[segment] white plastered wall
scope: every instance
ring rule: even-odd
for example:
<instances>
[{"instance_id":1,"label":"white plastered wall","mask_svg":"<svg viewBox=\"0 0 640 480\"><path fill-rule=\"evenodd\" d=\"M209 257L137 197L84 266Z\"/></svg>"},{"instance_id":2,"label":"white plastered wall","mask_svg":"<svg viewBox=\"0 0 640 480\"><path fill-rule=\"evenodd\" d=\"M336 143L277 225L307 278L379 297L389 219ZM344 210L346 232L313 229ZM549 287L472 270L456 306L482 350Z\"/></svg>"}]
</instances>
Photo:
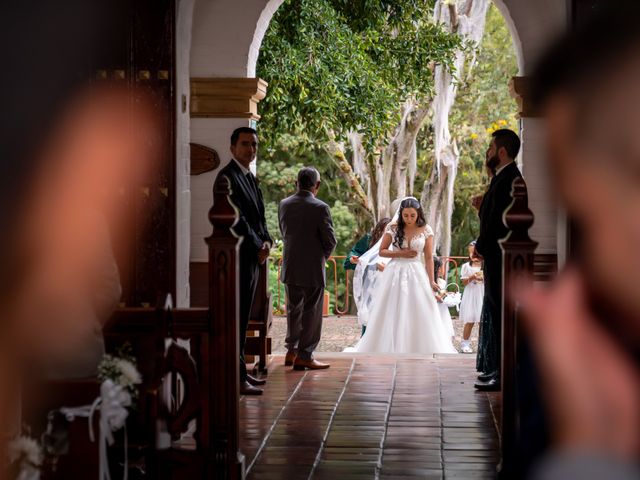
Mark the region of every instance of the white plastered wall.
<instances>
[{"instance_id":1,"label":"white plastered wall","mask_svg":"<svg viewBox=\"0 0 640 480\"><path fill-rule=\"evenodd\" d=\"M255 78L255 70L261 43L273 14L284 0L195 0L191 45L189 73L191 77L220 78ZM211 234L211 226L208 220L208 212L212 203L212 187L218 171L230 161L230 134L236 128L242 126L251 126L252 122L245 118L193 118L190 123L191 142L201 144L216 150L221 158L221 166L214 171L191 177L190 254L190 262L203 262L208 260L207 247L203 239Z\"/></svg>"},{"instance_id":2,"label":"white plastered wall","mask_svg":"<svg viewBox=\"0 0 640 480\"><path fill-rule=\"evenodd\" d=\"M176 306L185 307L189 306L190 297L189 282L189 267L191 236L190 150L190 117L188 108L189 94L189 54L191 46L192 16L195 0L179 0L176 4L176 96L176 216Z\"/></svg>"}]
</instances>

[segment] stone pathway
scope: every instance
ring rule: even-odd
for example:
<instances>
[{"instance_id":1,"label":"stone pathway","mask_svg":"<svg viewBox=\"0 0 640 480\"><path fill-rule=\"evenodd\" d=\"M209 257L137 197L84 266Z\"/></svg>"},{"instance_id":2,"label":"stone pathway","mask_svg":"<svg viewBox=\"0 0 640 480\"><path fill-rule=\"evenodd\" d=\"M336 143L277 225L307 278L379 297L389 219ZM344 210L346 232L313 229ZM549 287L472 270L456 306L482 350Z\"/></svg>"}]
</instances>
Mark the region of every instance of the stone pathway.
<instances>
[{"instance_id":1,"label":"stone pathway","mask_svg":"<svg viewBox=\"0 0 640 480\"><path fill-rule=\"evenodd\" d=\"M355 345L360 337L361 329L357 322L357 317L353 316L330 316L324 318L322 335L320 344L317 349L318 352L342 352L346 347ZM286 351L284 345L284 340L286 336L286 317L282 317L278 316L273 318L273 323L270 335L272 338L272 353L283 353ZM462 337L463 324L457 318L453 318L453 322L456 335L454 342L455 347L460 351L460 341ZM474 326L471 337L473 350L477 352L478 326Z\"/></svg>"},{"instance_id":2,"label":"stone pathway","mask_svg":"<svg viewBox=\"0 0 640 480\"><path fill-rule=\"evenodd\" d=\"M475 370L472 356L454 355L432 357L348 354L317 354L319 360L331 362L331 369L321 371L296 371L282 365L283 355L272 356L264 396L241 398L241 449L246 457L247 478L256 480L339 479L395 479L494 478L499 454L499 440L495 422L497 395L477 392L473 389Z\"/></svg>"}]
</instances>

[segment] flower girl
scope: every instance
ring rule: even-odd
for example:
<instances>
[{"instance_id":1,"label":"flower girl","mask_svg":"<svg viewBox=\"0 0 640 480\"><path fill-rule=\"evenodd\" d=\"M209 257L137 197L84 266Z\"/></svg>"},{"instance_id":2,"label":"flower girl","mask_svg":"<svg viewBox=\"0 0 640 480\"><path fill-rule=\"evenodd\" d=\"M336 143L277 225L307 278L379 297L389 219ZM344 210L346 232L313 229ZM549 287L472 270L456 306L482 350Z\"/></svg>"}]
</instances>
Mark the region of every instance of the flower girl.
<instances>
[{"instance_id":1,"label":"flower girl","mask_svg":"<svg viewBox=\"0 0 640 480\"><path fill-rule=\"evenodd\" d=\"M474 324L479 322L482 309L484 293L484 280L482 268L482 261L474 254L475 240L469 244L469 261L461 266L461 276L463 284L465 287L462 298L460 310L460 318L464 325L462 343L461 345L463 353L472 353L472 349L469 340Z\"/></svg>"}]
</instances>

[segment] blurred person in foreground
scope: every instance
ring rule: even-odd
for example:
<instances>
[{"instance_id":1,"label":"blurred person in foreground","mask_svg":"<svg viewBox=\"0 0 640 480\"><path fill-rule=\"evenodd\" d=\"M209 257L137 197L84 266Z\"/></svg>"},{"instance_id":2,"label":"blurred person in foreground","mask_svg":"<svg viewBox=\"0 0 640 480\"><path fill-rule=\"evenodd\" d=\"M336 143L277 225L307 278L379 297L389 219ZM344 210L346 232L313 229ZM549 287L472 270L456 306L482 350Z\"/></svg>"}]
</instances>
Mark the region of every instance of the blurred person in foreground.
<instances>
[{"instance_id":1,"label":"blurred person in foreground","mask_svg":"<svg viewBox=\"0 0 640 480\"><path fill-rule=\"evenodd\" d=\"M534 98L546 120L547 147L557 194L575 225L574 247L569 265L548 289L533 288L520 291L527 332L540 383L551 447L530 473L534 479L640 479L640 289L636 280L640 267L637 247L640 243L640 28L640 1L608 1L591 19L555 44L543 59L534 78Z\"/></svg>"},{"instance_id":2,"label":"blurred person in foreground","mask_svg":"<svg viewBox=\"0 0 640 480\"><path fill-rule=\"evenodd\" d=\"M0 102L4 107L0 122L0 228L0 343L0 480L6 476L4 448L7 440L18 433L21 384L27 370L42 374L81 376L92 372L103 350L99 321L108 315L118 300L120 291L105 218L117 223L117 192L146 175L159 143L154 115L143 95L137 95L137 102L131 102L132 92L122 85L96 84L89 86L88 60L99 58L112 26L108 10L101 1L68 0L64 2L10 1L0 4L0 45L5 73L0 80Z\"/></svg>"}]
</instances>

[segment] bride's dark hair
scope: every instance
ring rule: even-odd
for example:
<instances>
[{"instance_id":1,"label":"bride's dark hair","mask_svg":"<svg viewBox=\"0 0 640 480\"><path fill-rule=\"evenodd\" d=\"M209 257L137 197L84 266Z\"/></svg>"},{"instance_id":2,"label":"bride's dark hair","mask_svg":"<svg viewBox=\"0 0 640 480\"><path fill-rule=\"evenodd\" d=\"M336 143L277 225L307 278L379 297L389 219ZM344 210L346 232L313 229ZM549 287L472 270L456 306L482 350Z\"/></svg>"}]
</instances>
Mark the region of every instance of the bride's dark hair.
<instances>
[{"instance_id":1,"label":"bride's dark hair","mask_svg":"<svg viewBox=\"0 0 640 480\"><path fill-rule=\"evenodd\" d=\"M416 209L418 218L415 224L419 227L426 225L426 220L421 206L418 200L412 197L405 199L401 202L398 214L397 226L394 241L394 245L401 249L405 238L404 230L405 224L402 215L404 209L409 208Z\"/></svg>"}]
</instances>

